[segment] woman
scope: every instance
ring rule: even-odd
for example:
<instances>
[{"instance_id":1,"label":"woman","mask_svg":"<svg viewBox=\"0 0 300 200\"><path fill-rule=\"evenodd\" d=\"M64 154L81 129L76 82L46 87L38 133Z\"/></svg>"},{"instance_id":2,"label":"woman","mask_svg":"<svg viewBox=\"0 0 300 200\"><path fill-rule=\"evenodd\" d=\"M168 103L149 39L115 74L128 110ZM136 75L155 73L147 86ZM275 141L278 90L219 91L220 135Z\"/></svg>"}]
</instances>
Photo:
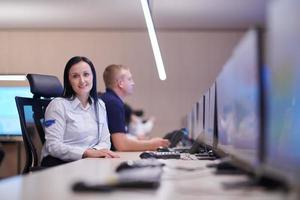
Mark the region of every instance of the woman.
<instances>
[{"instance_id":1,"label":"woman","mask_svg":"<svg viewBox=\"0 0 300 200\"><path fill-rule=\"evenodd\" d=\"M100 99L98 101L96 83L96 74L95 69L92 63L88 58L76 56L70 59L67 63L64 72L64 90L63 97L53 99L48 106L45 113L45 135L46 141L42 151L42 161L41 165L46 167L53 166L76 160L83 158L90 157L94 158L101 157L112 158L120 156L109 150L111 145L110 140L110 135L107 124L107 119L105 105Z\"/></svg>"}]
</instances>

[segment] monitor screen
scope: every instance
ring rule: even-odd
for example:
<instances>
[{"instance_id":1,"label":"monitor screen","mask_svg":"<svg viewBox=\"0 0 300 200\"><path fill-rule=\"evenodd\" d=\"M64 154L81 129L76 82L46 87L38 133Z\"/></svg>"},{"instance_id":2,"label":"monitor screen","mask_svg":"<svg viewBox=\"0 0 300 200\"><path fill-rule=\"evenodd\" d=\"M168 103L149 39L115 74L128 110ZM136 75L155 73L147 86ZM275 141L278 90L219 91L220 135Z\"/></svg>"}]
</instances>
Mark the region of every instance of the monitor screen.
<instances>
[{"instance_id":1,"label":"monitor screen","mask_svg":"<svg viewBox=\"0 0 300 200\"><path fill-rule=\"evenodd\" d=\"M0 87L0 136L18 136L22 135L19 119L19 117L17 109L15 100L15 96L28 97L32 97L32 95L30 91L30 87L2 87L4 86Z\"/></svg>"},{"instance_id":2,"label":"monitor screen","mask_svg":"<svg viewBox=\"0 0 300 200\"><path fill-rule=\"evenodd\" d=\"M232 140L236 122L233 103L234 91L233 89L235 85L234 80L232 77L234 73L232 66L233 64L233 60L229 59L224 66L216 81L217 83L217 107L218 111L217 115L218 131L218 138L217 149L220 156L225 156L231 152L232 152Z\"/></svg>"},{"instance_id":3,"label":"monitor screen","mask_svg":"<svg viewBox=\"0 0 300 200\"><path fill-rule=\"evenodd\" d=\"M206 104L206 109L208 105L208 112L207 117L208 115L207 123L204 124L208 127L205 128L205 142L208 146L213 147L214 139L214 125L215 119L214 121L215 112L214 114L215 108L215 84L213 84L209 90L209 96L208 101Z\"/></svg>"},{"instance_id":4,"label":"monitor screen","mask_svg":"<svg viewBox=\"0 0 300 200\"><path fill-rule=\"evenodd\" d=\"M259 153L261 145L260 141L261 127L260 121L261 111L261 76L262 65L261 61L262 57L261 52L262 48L259 30L253 29L247 32L236 47L229 61L225 66L219 79L217 84L218 88L218 111L220 115L218 120L220 148L224 147L226 152L231 155L240 167L250 169L257 168L260 161Z\"/></svg>"},{"instance_id":5,"label":"monitor screen","mask_svg":"<svg viewBox=\"0 0 300 200\"><path fill-rule=\"evenodd\" d=\"M203 142L206 143L207 136L209 131L209 127L210 111L210 90L208 89L204 95L205 100L204 103L204 129Z\"/></svg>"},{"instance_id":6,"label":"monitor screen","mask_svg":"<svg viewBox=\"0 0 300 200\"><path fill-rule=\"evenodd\" d=\"M299 132L300 128L300 90L299 86L300 80L300 28L298 20L300 16L299 9L300 1L274 1L269 9L268 22L268 38L267 45L268 49L267 58L267 63L269 71L269 77L267 105L268 105L267 114L266 149L266 155L265 160L268 167L268 172L271 172L274 177L282 179L287 182L290 186L294 186L300 189L300 136Z\"/></svg>"},{"instance_id":7,"label":"monitor screen","mask_svg":"<svg viewBox=\"0 0 300 200\"><path fill-rule=\"evenodd\" d=\"M196 140L199 135L203 132L203 128L204 112L204 106L203 97L201 97L199 101L195 104L196 106L196 111L197 109L196 114L197 112L196 119L196 129L193 136L193 139Z\"/></svg>"},{"instance_id":8,"label":"monitor screen","mask_svg":"<svg viewBox=\"0 0 300 200\"><path fill-rule=\"evenodd\" d=\"M194 109L196 114L195 121L195 127L194 136L193 135L194 139L196 135L199 134L200 127L199 124L200 126L199 121L199 102L195 102L197 103L195 104L193 109Z\"/></svg>"},{"instance_id":9,"label":"monitor screen","mask_svg":"<svg viewBox=\"0 0 300 200\"><path fill-rule=\"evenodd\" d=\"M192 108L191 115L191 123L192 125L191 138L194 138L197 132L197 107L195 103Z\"/></svg>"}]
</instances>

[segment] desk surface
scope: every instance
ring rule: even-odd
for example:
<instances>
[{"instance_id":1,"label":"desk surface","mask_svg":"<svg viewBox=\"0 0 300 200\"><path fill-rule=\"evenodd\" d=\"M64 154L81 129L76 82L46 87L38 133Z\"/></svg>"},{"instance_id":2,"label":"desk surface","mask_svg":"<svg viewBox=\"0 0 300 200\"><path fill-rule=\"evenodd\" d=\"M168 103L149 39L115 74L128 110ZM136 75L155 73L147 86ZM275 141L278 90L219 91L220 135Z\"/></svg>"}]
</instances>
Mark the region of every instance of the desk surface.
<instances>
[{"instance_id":1,"label":"desk surface","mask_svg":"<svg viewBox=\"0 0 300 200\"><path fill-rule=\"evenodd\" d=\"M79 180L98 181L105 181L115 173L115 169L120 162L127 160L134 160L139 159L139 153L124 152L119 154L122 158L114 159L84 159L64 165L29 174L24 176L17 176L0 181L0 196L1 200L26 199L30 200L41 199L45 200L50 199L70 199L74 200L79 199L103 199L107 200L112 199L132 200L136 199L149 200L159 199L163 200L192 199L229 199L268 199L272 200L288 198L280 192L268 192L261 188L255 187L244 187L243 184L247 182L248 178L244 175L216 175L213 168L207 168L206 164L213 161L177 160L164 160L165 165L160 187L155 190L141 190L136 189L126 190L118 190L106 193L76 193L71 190L71 186L74 182ZM196 170L183 170L178 168L191 169Z\"/></svg>"}]
</instances>

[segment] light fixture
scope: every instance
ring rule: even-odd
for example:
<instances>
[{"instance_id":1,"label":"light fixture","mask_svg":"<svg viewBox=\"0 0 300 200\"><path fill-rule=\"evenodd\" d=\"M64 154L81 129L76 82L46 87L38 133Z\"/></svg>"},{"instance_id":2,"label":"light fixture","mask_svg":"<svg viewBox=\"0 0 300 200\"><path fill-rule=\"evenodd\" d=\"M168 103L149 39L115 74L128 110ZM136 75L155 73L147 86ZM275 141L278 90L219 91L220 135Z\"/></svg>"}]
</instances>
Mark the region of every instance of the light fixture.
<instances>
[{"instance_id":1,"label":"light fixture","mask_svg":"<svg viewBox=\"0 0 300 200\"><path fill-rule=\"evenodd\" d=\"M25 81L26 79L26 75L20 74L0 74L0 81Z\"/></svg>"},{"instance_id":2,"label":"light fixture","mask_svg":"<svg viewBox=\"0 0 300 200\"><path fill-rule=\"evenodd\" d=\"M166 74L163 62L156 35L152 19L148 2L148 0L141 0L141 4L143 9L145 19L147 26L149 36L151 43L152 48L156 64L159 76L159 77L161 80L165 80L166 78Z\"/></svg>"}]
</instances>

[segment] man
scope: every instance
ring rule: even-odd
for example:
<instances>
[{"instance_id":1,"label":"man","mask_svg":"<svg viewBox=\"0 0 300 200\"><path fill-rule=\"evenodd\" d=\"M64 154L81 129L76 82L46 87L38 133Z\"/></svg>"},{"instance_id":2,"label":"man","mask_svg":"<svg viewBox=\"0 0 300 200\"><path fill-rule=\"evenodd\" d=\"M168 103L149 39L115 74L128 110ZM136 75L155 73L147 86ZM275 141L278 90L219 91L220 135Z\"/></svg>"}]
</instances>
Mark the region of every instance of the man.
<instances>
[{"instance_id":1,"label":"man","mask_svg":"<svg viewBox=\"0 0 300 200\"><path fill-rule=\"evenodd\" d=\"M110 65L104 70L103 77L106 88L106 93L102 94L101 98L105 103L107 112L108 124L109 130L111 134L112 144L112 149L119 151L136 151L155 150L159 147L167 147L170 143L168 140L160 138L154 138L147 140L139 140L133 137L128 137L126 133L127 132L126 127L125 117L124 98L133 93L134 82L131 74L129 68L122 65Z\"/></svg>"}]
</instances>

